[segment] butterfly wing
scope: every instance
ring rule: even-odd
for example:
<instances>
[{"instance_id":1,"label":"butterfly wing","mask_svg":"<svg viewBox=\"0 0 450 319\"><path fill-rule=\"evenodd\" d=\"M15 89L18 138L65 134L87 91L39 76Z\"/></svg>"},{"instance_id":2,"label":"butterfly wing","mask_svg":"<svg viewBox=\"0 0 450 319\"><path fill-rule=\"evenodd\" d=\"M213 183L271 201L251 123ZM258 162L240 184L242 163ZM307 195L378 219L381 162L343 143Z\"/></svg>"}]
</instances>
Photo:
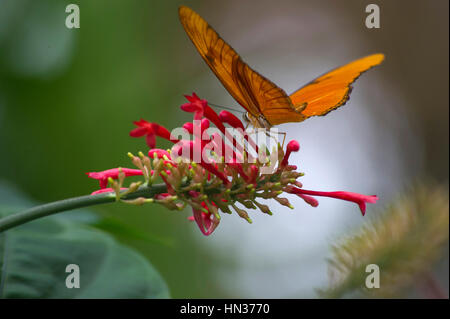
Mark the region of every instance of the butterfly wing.
<instances>
[{"instance_id":1,"label":"butterfly wing","mask_svg":"<svg viewBox=\"0 0 450 319\"><path fill-rule=\"evenodd\" d=\"M297 110L301 110L301 114L307 118L313 116L317 116L324 115L333 110L343 105L348 101L352 88L352 84L362 73L379 64L384 60L384 54L374 54L362 58L340 67L321 76L309 83L290 95L291 100L293 105Z\"/></svg>"},{"instance_id":2,"label":"butterfly wing","mask_svg":"<svg viewBox=\"0 0 450 319\"><path fill-rule=\"evenodd\" d=\"M201 56L234 99L252 115L257 118L262 114L271 125L279 124L276 120L276 115L285 112L292 113L291 121L295 121L295 115L298 119L304 117L293 110L291 100L283 90L267 79L249 67L240 57L233 48L226 43L208 24L207 22L191 9L182 5L179 10L179 14L180 20L186 32Z\"/></svg>"}]
</instances>

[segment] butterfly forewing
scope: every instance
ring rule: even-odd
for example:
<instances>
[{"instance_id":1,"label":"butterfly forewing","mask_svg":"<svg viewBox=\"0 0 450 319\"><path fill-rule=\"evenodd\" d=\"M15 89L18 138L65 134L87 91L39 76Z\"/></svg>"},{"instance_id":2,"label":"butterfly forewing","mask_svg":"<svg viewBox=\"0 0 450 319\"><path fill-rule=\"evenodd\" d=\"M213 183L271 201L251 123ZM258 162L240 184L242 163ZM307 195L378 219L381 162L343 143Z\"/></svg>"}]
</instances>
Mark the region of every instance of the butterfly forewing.
<instances>
[{"instance_id":1,"label":"butterfly forewing","mask_svg":"<svg viewBox=\"0 0 450 319\"><path fill-rule=\"evenodd\" d=\"M292 113L290 121L296 121L292 116L302 117L301 115L293 111L291 101L285 92L270 81L249 67L231 47L209 26L207 22L191 9L183 6L179 10L180 20L189 37L202 57L224 86L233 97L240 104L252 115L256 118L262 115L272 125L278 124L277 118L270 116L274 114L282 115L286 113Z\"/></svg>"}]
</instances>

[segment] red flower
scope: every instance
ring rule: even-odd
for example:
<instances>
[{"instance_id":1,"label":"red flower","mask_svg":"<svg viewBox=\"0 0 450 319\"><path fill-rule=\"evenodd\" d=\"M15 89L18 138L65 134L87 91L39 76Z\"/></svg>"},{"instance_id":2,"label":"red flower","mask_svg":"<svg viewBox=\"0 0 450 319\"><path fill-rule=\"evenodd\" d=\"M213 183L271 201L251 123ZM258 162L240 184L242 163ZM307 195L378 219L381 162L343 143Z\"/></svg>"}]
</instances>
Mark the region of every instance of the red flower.
<instances>
[{"instance_id":1,"label":"red flower","mask_svg":"<svg viewBox=\"0 0 450 319\"><path fill-rule=\"evenodd\" d=\"M146 137L146 141L147 145L151 148L154 148L156 145L156 139L155 134L153 130L152 123L150 123L142 119L138 121L133 122L138 128L132 130L129 134L133 137L141 137L145 135Z\"/></svg>"},{"instance_id":2,"label":"red flower","mask_svg":"<svg viewBox=\"0 0 450 319\"><path fill-rule=\"evenodd\" d=\"M155 154L157 158L164 158L165 155L168 159L171 159L171 157L169 153L165 150L159 149L152 149L148 152L148 156L153 159L155 156Z\"/></svg>"},{"instance_id":3,"label":"red flower","mask_svg":"<svg viewBox=\"0 0 450 319\"><path fill-rule=\"evenodd\" d=\"M112 188L102 188L102 189L92 192L91 195L94 195L103 193L114 192L114 189ZM127 190L127 188L120 188L120 190Z\"/></svg>"},{"instance_id":4,"label":"red flower","mask_svg":"<svg viewBox=\"0 0 450 319\"><path fill-rule=\"evenodd\" d=\"M288 161L291 153L299 151L300 147L299 143L295 140L291 140L287 145L286 150L286 152L282 161L281 166L286 166L288 165Z\"/></svg>"},{"instance_id":5,"label":"red flower","mask_svg":"<svg viewBox=\"0 0 450 319\"><path fill-rule=\"evenodd\" d=\"M119 168L114 168L112 169L111 169L99 172L91 172L85 173L89 176L88 177L99 180L100 186L100 188L104 188L107 186L108 182L108 178L118 179L119 172L120 172ZM143 175L142 171L137 169L123 168L121 168L122 172L127 176L132 176Z\"/></svg>"},{"instance_id":6,"label":"red flower","mask_svg":"<svg viewBox=\"0 0 450 319\"><path fill-rule=\"evenodd\" d=\"M244 137L253 149L257 152L259 151L258 147L254 141L247 135L249 134L245 134L245 129L243 124L242 121L233 114L225 110L224 110L219 113L219 117L222 122L228 124L232 127L239 130L239 131ZM234 140L232 140L234 146L237 142ZM228 139L228 134L227 137Z\"/></svg>"},{"instance_id":7,"label":"red flower","mask_svg":"<svg viewBox=\"0 0 450 319\"><path fill-rule=\"evenodd\" d=\"M197 224L200 230L205 236L209 236L215 230L219 223L217 219L214 214L209 213L206 213L197 209L193 209L193 217Z\"/></svg>"},{"instance_id":8,"label":"red flower","mask_svg":"<svg viewBox=\"0 0 450 319\"><path fill-rule=\"evenodd\" d=\"M138 128L132 130L129 134L133 137L141 137L145 135L147 144L150 148L154 148L156 145L156 136L158 136L175 143L179 141L176 139L171 139L171 135L169 131L164 127L156 123L151 123L141 119L142 120L133 122Z\"/></svg>"},{"instance_id":9,"label":"red flower","mask_svg":"<svg viewBox=\"0 0 450 319\"><path fill-rule=\"evenodd\" d=\"M307 190L295 187L291 187L286 190L287 192L296 194L304 198L305 195L320 196L329 197L349 201L353 202L359 205L359 207L363 216L365 215L366 207L366 203L375 203L379 198L375 195L366 195L355 193L343 191L328 192Z\"/></svg>"},{"instance_id":10,"label":"red flower","mask_svg":"<svg viewBox=\"0 0 450 319\"><path fill-rule=\"evenodd\" d=\"M194 129L193 124L192 122L188 122L186 123L182 126L189 134L193 134Z\"/></svg>"},{"instance_id":11,"label":"red flower","mask_svg":"<svg viewBox=\"0 0 450 319\"><path fill-rule=\"evenodd\" d=\"M189 103L184 104L180 107L183 111L190 112L194 113L194 120L200 120L204 118L208 119L216 125L216 127L224 133L225 132L225 128L216 112L208 105L206 100L201 100L194 92L191 96L185 95L186 99L188 99Z\"/></svg>"},{"instance_id":12,"label":"red flower","mask_svg":"<svg viewBox=\"0 0 450 319\"><path fill-rule=\"evenodd\" d=\"M238 118L233 114L225 110L224 110L219 113L219 117L221 121L228 124L232 127L235 128L239 128L243 130L245 130L244 126L240 119Z\"/></svg>"},{"instance_id":13,"label":"red flower","mask_svg":"<svg viewBox=\"0 0 450 319\"><path fill-rule=\"evenodd\" d=\"M178 147L172 150L176 155L180 156L184 155L188 155L190 160L194 162L195 154L200 154L200 160L199 164L204 168L222 180L224 184L228 185L229 181L223 173L218 170L215 164L205 162L201 156L203 149L201 143L198 139L194 141L183 141L177 145Z\"/></svg>"}]
</instances>

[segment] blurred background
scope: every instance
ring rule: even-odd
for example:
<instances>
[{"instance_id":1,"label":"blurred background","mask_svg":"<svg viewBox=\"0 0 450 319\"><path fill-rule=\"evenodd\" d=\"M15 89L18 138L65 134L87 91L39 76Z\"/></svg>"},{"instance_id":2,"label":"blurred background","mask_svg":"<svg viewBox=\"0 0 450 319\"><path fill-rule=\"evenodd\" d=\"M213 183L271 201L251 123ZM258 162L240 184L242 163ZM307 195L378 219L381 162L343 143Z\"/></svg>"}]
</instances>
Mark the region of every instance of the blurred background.
<instances>
[{"instance_id":1,"label":"blurred background","mask_svg":"<svg viewBox=\"0 0 450 319\"><path fill-rule=\"evenodd\" d=\"M448 1L363 1L359 0L281 1L102 1L0 0L0 180L19 189L38 202L47 202L90 193L99 186L84 173L121 166L131 167L126 153L147 149L144 140L128 137L134 121L142 117L173 129L192 118L178 109L185 101L183 95L195 92L212 103L239 108L197 53L178 20L178 5L188 5L204 17L249 65L290 93L324 72L368 54L380 52L387 56L383 64L364 74L355 84L350 102L327 116L280 126L290 139L298 139L302 149L291 158L306 174L302 181L306 189L333 191L341 190L380 195L379 204L369 206L367 215L376 214L376 209L389 202L415 180L429 178L447 186L449 151ZM319 197L320 205L315 209L292 197L295 210L272 205L273 216L252 213L252 226L235 215L224 217L220 226L210 237L204 237L195 224L187 221L190 211L174 212L158 206L133 207L122 205L105 205L92 208L99 214L146 233L146 240L132 239L110 230L119 240L137 249L149 259L163 276L174 298L290 298L315 297L315 288L327 286L327 259L330 255L330 244L365 221L354 204ZM365 27L366 7L371 2L380 6L381 29L369 29ZM67 29L65 8L71 2L80 6L80 29ZM448 245L446 254L436 269L437 278L448 294Z\"/></svg>"}]
</instances>

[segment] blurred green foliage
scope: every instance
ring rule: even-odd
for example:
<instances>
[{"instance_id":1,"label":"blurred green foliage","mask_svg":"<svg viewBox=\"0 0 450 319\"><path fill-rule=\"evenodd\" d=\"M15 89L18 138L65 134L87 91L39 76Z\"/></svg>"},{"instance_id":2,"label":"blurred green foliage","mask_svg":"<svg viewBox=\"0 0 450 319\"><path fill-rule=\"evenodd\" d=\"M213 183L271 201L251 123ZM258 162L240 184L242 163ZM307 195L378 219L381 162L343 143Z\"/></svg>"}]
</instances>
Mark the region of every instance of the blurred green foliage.
<instances>
[{"instance_id":1,"label":"blurred green foliage","mask_svg":"<svg viewBox=\"0 0 450 319\"><path fill-rule=\"evenodd\" d=\"M147 260L132 249L120 244L106 233L90 226L88 220L93 221L97 219L88 210L78 210L68 214L56 215L17 227L9 231L0 234L0 298L162 298L170 298L168 288L163 279ZM79 289L68 289L66 281L75 274L73 270L67 270L66 266L75 264L78 268ZM23 203L14 205L0 205L0 218L24 209ZM4 190L3 193L8 193L19 199L17 194L10 190ZM11 185L2 184L0 190Z\"/></svg>"}]
</instances>

